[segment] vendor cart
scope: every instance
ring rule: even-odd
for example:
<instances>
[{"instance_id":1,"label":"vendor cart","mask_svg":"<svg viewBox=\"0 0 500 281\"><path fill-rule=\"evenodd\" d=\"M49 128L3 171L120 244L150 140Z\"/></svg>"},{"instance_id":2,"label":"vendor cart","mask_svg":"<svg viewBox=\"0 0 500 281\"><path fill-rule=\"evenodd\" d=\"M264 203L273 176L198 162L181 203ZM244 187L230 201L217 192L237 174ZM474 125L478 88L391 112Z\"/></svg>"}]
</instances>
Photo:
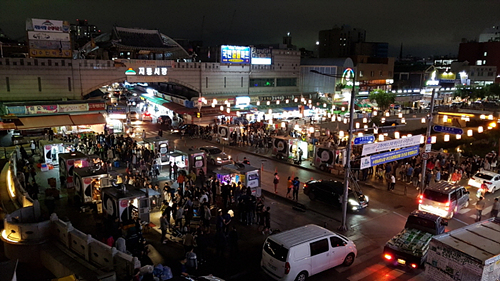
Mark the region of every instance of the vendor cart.
<instances>
[{"instance_id":1,"label":"vendor cart","mask_svg":"<svg viewBox=\"0 0 500 281\"><path fill-rule=\"evenodd\" d=\"M255 167L241 163L234 163L236 164L225 165L218 169L214 171L215 174L221 185L231 185L232 183L236 183L241 182L243 186L251 189L252 195L259 197L261 196L261 172L260 168Z\"/></svg>"},{"instance_id":2,"label":"vendor cart","mask_svg":"<svg viewBox=\"0 0 500 281\"><path fill-rule=\"evenodd\" d=\"M59 172L61 179L61 183L63 186L65 182L67 188L74 188L74 183L73 179L74 169L78 168L82 168L89 167L90 165L89 157L81 152L76 151L69 153L59 153Z\"/></svg>"}]
</instances>

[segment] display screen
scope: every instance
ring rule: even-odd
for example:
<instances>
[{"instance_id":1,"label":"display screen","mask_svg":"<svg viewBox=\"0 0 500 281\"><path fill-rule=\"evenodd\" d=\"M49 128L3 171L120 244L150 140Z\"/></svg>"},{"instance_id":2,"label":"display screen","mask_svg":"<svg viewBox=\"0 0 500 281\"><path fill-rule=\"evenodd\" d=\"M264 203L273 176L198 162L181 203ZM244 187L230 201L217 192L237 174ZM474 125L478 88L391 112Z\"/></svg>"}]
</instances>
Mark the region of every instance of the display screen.
<instances>
[{"instance_id":1,"label":"display screen","mask_svg":"<svg viewBox=\"0 0 500 281\"><path fill-rule=\"evenodd\" d=\"M222 45L221 48L221 63L244 64L248 64L250 63L251 55L250 47L238 46L234 46Z\"/></svg>"}]
</instances>

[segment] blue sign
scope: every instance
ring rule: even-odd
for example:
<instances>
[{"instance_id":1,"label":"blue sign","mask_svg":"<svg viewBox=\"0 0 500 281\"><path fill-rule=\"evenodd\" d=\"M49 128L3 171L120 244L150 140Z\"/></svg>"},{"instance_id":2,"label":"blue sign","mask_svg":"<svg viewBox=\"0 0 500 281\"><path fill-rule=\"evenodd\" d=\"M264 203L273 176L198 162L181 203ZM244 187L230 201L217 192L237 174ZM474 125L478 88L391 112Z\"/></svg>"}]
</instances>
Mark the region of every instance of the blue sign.
<instances>
[{"instance_id":1,"label":"blue sign","mask_svg":"<svg viewBox=\"0 0 500 281\"><path fill-rule=\"evenodd\" d=\"M449 127L437 125L434 125L433 128L434 131L437 132L447 133L451 134L460 135L464 134L463 129L454 127Z\"/></svg>"},{"instance_id":2,"label":"blue sign","mask_svg":"<svg viewBox=\"0 0 500 281\"><path fill-rule=\"evenodd\" d=\"M375 141L375 137L372 135L366 135L368 136L356 137L354 140L354 145L359 145L363 144L372 143Z\"/></svg>"},{"instance_id":3,"label":"blue sign","mask_svg":"<svg viewBox=\"0 0 500 281\"><path fill-rule=\"evenodd\" d=\"M251 56L251 52L250 47L240 46L234 46L222 45L221 48L221 63L244 64L249 64L250 62Z\"/></svg>"},{"instance_id":4,"label":"blue sign","mask_svg":"<svg viewBox=\"0 0 500 281\"><path fill-rule=\"evenodd\" d=\"M408 147L393 151L364 157L361 159L360 168L362 169L398 160L415 156L419 154L419 147L417 144L416 146Z\"/></svg>"}]
</instances>

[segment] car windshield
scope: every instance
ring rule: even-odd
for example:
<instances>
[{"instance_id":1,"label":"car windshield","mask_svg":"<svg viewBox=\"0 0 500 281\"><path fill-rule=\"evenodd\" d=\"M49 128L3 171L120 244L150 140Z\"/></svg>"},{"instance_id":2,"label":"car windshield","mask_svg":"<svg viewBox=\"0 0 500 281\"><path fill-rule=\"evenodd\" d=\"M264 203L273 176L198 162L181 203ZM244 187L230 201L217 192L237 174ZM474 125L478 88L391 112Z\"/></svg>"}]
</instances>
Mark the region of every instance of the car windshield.
<instances>
[{"instance_id":1,"label":"car windshield","mask_svg":"<svg viewBox=\"0 0 500 281\"><path fill-rule=\"evenodd\" d=\"M268 238L264 245L264 248L265 252L272 256L274 258L282 262L285 262L288 254L288 249L287 249L273 241L269 239Z\"/></svg>"},{"instance_id":2,"label":"car windshield","mask_svg":"<svg viewBox=\"0 0 500 281\"><path fill-rule=\"evenodd\" d=\"M476 177L479 178L486 180L490 180L494 177L493 176L482 173L476 173L478 174L474 175L475 179Z\"/></svg>"},{"instance_id":3,"label":"car windshield","mask_svg":"<svg viewBox=\"0 0 500 281\"><path fill-rule=\"evenodd\" d=\"M427 199L443 203L448 202L448 194L443 194L443 193L432 190L426 189L424 192L423 197Z\"/></svg>"},{"instance_id":4,"label":"car windshield","mask_svg":"<svg viewBox=\"0 0 500 281\"><path fill-rule=\"evenodd\" d=\"M218 148L211 148L210 150L209 148L209 153L213 155L214 154L219 154L223 152Z\"/></svg>"}]
</instances>

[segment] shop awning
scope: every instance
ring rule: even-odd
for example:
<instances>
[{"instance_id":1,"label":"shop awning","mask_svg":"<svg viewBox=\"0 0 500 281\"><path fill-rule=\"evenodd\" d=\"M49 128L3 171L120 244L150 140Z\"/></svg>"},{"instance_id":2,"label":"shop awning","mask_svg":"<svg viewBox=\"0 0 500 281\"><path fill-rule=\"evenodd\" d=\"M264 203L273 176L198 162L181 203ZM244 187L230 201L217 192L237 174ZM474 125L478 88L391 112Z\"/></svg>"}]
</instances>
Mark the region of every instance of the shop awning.
<instances>
[{"instance_id":1,"label":"shop awning","mask_svg":"<svg viewBox=\"0 0 500 281\"><path fill-rule=\"evenodd\" d=\"M141 97L149 101L158 105L162 105L167 102L169 102L165 100L165 99L153 96L154 97L143 95Z\"/></svg>"},{"instance_id":2,"label":"shop awning","mask_svg":"<svg viewBox=\"0 0 500 281\"><path fill-rule=\"evenodd\" d=\"M106 124L106 120L102 114L98 113L99 114L89 114L75 115L71 115L70 117L72 121L75 126L84 125Z\"/></svg>"},{"instance_id":3,"label":"shop awning","mask_svg":"<svg viewBox=\"0 0 500 281\"><path fill-rule=\"evenodd\" d=\"M21 121L22 125L17 126L17 129L23 130L25 129L48 128L52 127L67 126L72 126L73 123L69 115L55 115L51 116L27 117L20 117L19 120Z\"/></svg>"},{"instance_id":4,"label":"shop awning","mask_svg":"<svg viewBox=\"0 0 500 281\"><path fill-rule=\"evenodd\" d=\"M8 123L0 122L0 130L3 130L16 129L16 125L13 123Z\"/></svg>"},{"instance_id":5,"label":"shop awning","mask_svg":"<svg viewBox=\"0 0 500 281\"><path fill-rule=\"evenodd\" d=\"M194 111L194 109L190 108L188 108L179 104L171 102L165 102L167 103L163 103L163 106L173 111L178 114L186 114L190 113Z\"/></svg>"}]
</instances>

